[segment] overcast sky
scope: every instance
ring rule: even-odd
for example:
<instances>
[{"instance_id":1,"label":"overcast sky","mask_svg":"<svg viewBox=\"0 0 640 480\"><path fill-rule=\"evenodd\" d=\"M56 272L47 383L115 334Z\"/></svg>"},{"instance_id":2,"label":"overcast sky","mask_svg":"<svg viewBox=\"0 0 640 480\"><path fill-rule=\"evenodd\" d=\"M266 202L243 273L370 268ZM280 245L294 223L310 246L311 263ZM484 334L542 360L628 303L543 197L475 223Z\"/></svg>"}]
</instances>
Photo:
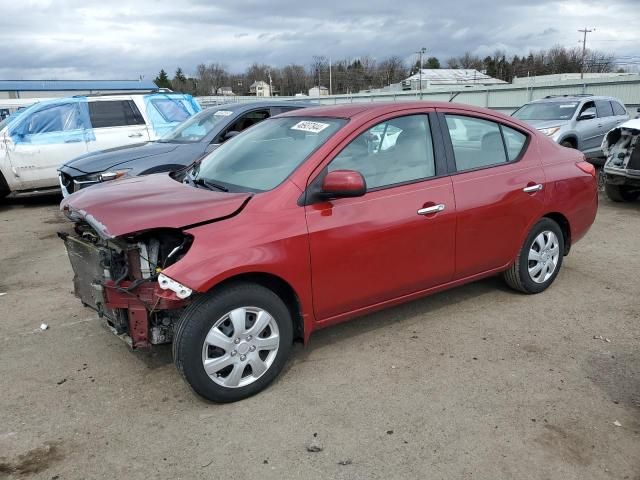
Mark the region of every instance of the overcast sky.
<instances>
[{"instance_id":1,"label":"overcast sky","mask_svg":"<svg viewBox=\"0 0 640 480\"><path fill-rule=\"evenodd\" d=\"M521 55L532 49L546 48L556 44L573 48L581 37L576 29L586 27L597 29L588 36L588 47L614 52L617 57L640 55L640 7L638 0L560 1L537 0L526 6L523 1L425 0L382 1L370 0L331 0L311 1L289 0L127 0L0 0L0 79L110 79L153 78L162 67L172 76L178 65L188 74L193 74L197 63L222 62L232 71L243 71L250 63L257 61L281 66L293 62L309 65L312 55L326 55L334 58L355 57L368 54L378 59L395 53L411 61L412 53L423 47L442 60L468 51L484 56L498 49Z\"/></svg>"}]
</instances>

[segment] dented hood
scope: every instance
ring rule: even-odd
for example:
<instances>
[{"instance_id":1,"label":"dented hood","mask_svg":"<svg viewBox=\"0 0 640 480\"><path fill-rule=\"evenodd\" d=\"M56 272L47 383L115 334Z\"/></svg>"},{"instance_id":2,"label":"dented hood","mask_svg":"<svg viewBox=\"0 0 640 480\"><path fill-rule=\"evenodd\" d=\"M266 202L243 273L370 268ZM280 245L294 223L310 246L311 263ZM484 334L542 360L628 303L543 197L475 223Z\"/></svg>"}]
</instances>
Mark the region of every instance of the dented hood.
<instances>
[{"instance_id":1,"label":"dented hood","mask_svg":"<svg viewBox=\"0 0 640 480\"><path fill-rule=\"evenodd\" d=\"M252 193L233 193L217 192L186 185L174 180L166 173L157 174L100 184L78 191L61 202L61 209L72 221L83 220L90 224L99 234L106 238L111 238L157 228L181 228L226 218L237 214L246 204L251 197Z\"/></svg>"}]
</instances>

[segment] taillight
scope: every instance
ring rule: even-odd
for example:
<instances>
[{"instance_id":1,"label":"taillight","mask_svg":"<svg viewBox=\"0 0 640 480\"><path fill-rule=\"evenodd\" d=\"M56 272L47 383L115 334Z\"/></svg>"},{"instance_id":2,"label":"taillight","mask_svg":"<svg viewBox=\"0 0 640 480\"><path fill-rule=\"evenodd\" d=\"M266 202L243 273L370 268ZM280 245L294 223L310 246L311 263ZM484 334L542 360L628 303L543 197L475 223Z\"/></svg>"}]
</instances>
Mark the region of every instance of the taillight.
<instances>
[{"instance_id":1,"label":"taillight","mask_svg":"<svg viewBox=\"0 0 640 480\"><path fill-rule=\"evenodd\" d=\"M595 178L596 176L596 170L594 166L590 163L586 161L580 161L576 163L576 165L579 169L588 174L589 174Z\"/></svg>"}]
</instances>

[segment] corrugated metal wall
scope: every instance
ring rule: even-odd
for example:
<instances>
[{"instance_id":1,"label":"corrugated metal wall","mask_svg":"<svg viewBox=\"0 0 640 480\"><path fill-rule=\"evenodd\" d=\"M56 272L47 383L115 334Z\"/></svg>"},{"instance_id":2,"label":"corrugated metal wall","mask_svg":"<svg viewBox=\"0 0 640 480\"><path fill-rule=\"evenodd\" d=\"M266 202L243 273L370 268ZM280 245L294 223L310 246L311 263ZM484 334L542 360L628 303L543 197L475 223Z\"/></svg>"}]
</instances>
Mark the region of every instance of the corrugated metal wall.
<instances>
[{"instance_id":1,"label":"corrugated metal wall","mask_svg":"<svg viewBox=\"0 0 640 480\"><path fill-rule=\"evenodd\" d=\"M414 101L419 99L435 101L448 101L453 97L455 102L491 108L509 113L531 100L542 98L548 95L583 94L603 95L617 97L625 103L632 117L635 117L636 110L640 105L640 75L631 75L623 77L614 77L606 79L567 80L548 83L533 83L529 85L505 85L482 87L477 86L430 89L422 92L412 91L380 93L369 93L315 97L276 97L280 100L307 100L325 104L353 103L387 101ZM196 98L202 106L206 107L223 103L269 100L269 98L257 98L253 96L239 96L229 97L214 96Z\"/></svg>"}]
</instances>

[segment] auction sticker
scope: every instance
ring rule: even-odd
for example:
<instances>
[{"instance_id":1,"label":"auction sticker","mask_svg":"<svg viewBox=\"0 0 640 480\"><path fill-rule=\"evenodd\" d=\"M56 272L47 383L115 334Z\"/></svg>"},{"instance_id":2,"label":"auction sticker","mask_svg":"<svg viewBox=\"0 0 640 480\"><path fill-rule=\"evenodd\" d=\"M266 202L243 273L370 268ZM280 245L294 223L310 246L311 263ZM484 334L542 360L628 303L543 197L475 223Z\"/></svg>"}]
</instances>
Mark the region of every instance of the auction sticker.
<instances>
[{"instance_id":1,"label":"auction sticker","mask_svg":"<svg viewBox=\"0 0 640 480\"><path fill-rule=\"evenodd\" d=\"M214 113L215 116L229 116L233 114L233 112L228 110L219 110Z\"/></svg>"},{"instance_id":2,"label":"auction sticker","mask_svg":"<svg viewBox=\"0 0 640 480\"><path fill-rule=\"evenodd\" d=\"M312 133L319 133L331 125L324 123L309 121L301 121L291 127L291 130L297 130Z\"/></svg>"}]
</instances>

